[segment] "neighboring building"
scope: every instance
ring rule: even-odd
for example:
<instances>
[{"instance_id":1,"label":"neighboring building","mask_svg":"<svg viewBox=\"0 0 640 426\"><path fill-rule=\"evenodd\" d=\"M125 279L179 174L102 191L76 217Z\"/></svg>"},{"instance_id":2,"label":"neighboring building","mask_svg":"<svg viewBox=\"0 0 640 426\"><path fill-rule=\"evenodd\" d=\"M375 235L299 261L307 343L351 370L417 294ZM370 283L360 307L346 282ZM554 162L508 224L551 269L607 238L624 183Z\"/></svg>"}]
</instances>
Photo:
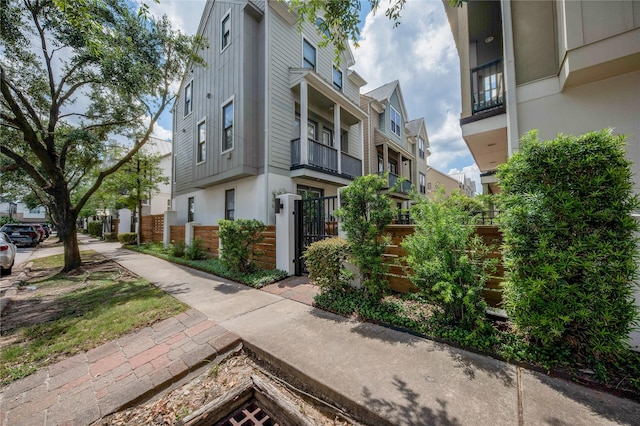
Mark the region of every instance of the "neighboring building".
<instances>
[{"instance_id":1,"label":"neighboring building","mask_svg":"<svg viewBox=\"0 0 640 426\"><path fill-rule=\"evenodd\" d=\"M475 182L467 176L462 171L458 173L450 173L448 175L459 182L461 191L466 195L473 198L476 194L476 187Z\"/></svg>"},{"instance_id":2,"label":"neighboring building","mask_svg":"<svg viewBox=\"0 0 640 426\"><path fill-rule=\"evenodd\" d=\"M627 155L634 163L632 169L636 192L640 194L640 0L619 1L563 0L511 1L470 1L459 8L450 7L447 0L443 0L460 59L462 98L461 128L463 136L481 172L481 180L484 194L499 192L499 183L494 174L498 165L505 162L519 148L519 136L533 129L538 129L540 139L550 139L561 133L578 135L605 128L613 128L614 133L627 135ZM632 334L632 345L640 351L640 332ZM636 301L640 307L640 291L636 291Z\"/></svg>"},{"instance_id":3,"label":"neighboring building","mask_svg":"<svg viewBox=\"0 0 640 426\"><path fill-rule=\"evenodd\" d=\"M10 217L14 222L35 223L40 223L47 222L47 212L45 206L38 206L30 210L24 202L14 202L6 200L0 201L0 217Z\"/></svg>"},{"instance_id":4,"label":"neighboring building","mask_svg":"<svg viewBox=\"0 0 640 426\"><path fill-rule=\"evenodd\" d=\"M287 191L307 196L331 196L362 173L362 134L367 115L360 107L359 90L366 83L352 68L354 60L348 45L339 65L334 63L335 49L318 47L323 38L316 26L307 23L298 31L295 17L281 1L207 2L197 33L208 39L210 46L201 52L207 63L206 67L191 66L187 71L174 107L173 168L173 207L181 223L196 221L205 224L214 224L224 218L255 218L269 224L274 224L273 195Z\"/></svg>"},{"instance_id":5,"label":"neighboring building","mask_svg":"<svg viewBox=\"0 0 640 426\"><path fill-rule=\"evenodd\" d=\"M364 129L364 174L381 173L388 173L389 184L390 188L400 179L404 179L399 190L390 194L397 206L404 209L409 207L410 192L413 184L419 193L427 196L427 159L430 154L428 136L423 118L408 121L408 115L399 82L395 80L360 96L360 105L369 117Z\"/></svg>"},{"instance_id":6,"label":"neighboring building","mask_svg":"<svg viewBox=\"0 0 640 426\"><path fill-rule=\"evenodd\" d=\"M448 195L457 190L461 190L462 184L456 179L434 168L429 166L427 170L427 197L431 199L436 194L439 187L444 188L446 194Z\"/></svg>"},{"instance_id":7,"label":"neighboring building","mask_svg":"<svg viewBox=\"0 0 640 426\"><path fill-rule=\"evenodd\" d=\"M461 125L463 136L481 172L481 180L484 194L500 191L494 172L519 147L519 137L530 130L538 129L540 139L553 139L558 133L575 134L612 127L615 133L628 135L627 143L628 157L635 162L636 191L640 189L640 0L620 1L571 0L501 1L471 1L458 8L452 7L444 0L445 7L460 58L462 97Z\"/></svg>"},{"instance_id":8,"label":"neighboring building","mask_svg":"<svg viewBox=\"0 0 640 426\"><path fill-rule=\"evenodd\" d=\"M170 179L165 183L158 185L158 191L149 195L147 199L142 202L142 216L162 214L171 207L171 179L173 157L172 155L172 142L151 137L141 149L144 153L160 157L160 161L158 165L161 175ZM118 210L117 216L119 220L118 229L119 233L135 232L136 228L136 221L132 211L126 208Z\"/></svg>"}]
</instances>

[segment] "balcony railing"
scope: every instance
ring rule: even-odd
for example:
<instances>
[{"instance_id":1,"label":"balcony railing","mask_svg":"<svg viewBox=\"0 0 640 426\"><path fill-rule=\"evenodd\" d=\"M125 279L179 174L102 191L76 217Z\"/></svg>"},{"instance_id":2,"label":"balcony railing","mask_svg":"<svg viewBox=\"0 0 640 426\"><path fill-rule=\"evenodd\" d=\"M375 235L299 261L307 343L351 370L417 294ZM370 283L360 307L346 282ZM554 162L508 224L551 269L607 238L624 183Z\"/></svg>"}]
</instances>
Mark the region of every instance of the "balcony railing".
<instances>
[{"instance_id":1,"label":"balcony railing","mask_svg":"<svg viewBox=\"0 0 640 426\"><path fill-rule=\"evenodd\" d=\"M471 69L471 82L472 104L472 114L483 112L500 107L504 105L504 92L503 64L502 58L498 59Z\"/></svg>"},{"instance_id":2,"label":"balcony railing","mask_svg":"<svg viewBox=\"0 0 640 426\"><path fill-rule=\"evenodd\" d=\"M408 180L404 179L401 183L399 187L398 192L403 193L409 193L411 190L412 186L412 182ZM397 175L393 173L388 173L388 187L390 188L395 186L401 178Z\"/></svg>"},{"instance_id":3,"label":"balcony railing","mask_svg":"<svg viewBox=\"0 0 640 426\"><path fill-rule=\"evenodd\" d=\"M334 172L338 171L337 151L336 149L320 143L314 140L310 139L308 141L308 165L323 169L329 171ZM302 165L300 155L300 139L295 139L291 141L291 156L292 166L297 166Z\"/></svg>"},{"instance_id":4,"label":"balcony railing","mask_svg":"<svg viewBox=\"0 0 640 426\"><path fill-rule=\"evenodd\" d=\"M351 156L345 153L341 153L341 163L342 173L349 176L353 178L358 177L362 175L362 164L361 160Z\"/></svg>"}]
</instances>

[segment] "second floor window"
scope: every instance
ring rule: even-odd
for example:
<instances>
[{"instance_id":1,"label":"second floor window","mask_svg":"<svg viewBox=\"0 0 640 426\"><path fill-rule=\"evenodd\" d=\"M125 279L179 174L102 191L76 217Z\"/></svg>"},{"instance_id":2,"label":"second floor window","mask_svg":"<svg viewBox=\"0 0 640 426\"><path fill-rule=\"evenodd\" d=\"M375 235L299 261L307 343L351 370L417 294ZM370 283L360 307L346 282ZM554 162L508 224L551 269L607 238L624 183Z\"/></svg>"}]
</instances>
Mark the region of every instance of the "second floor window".
<instances>
[{"instance_id":1,"label":"second floor window","mask_svg":"<svg viewBox=\"0 0 640 426\"><path fill-rule=\"evenodd\" d=\"M310 44L307 40L303 40L303 65L302 63L303 68L310 68L314 70L316 69L316 50L314 46Z\"/></svg>"},{"instance_id":2,"label":"second floor window","mask_svg":"<svg viewBox=\"0 0 640 426\"><path fill-rule=\"evenodd\" d=\"M390 174L397 175L398 171L398 166L396 161L390 159L388 163L388 170Z\"/></svg>"},{"instance_id":3,"label":"second floor window","mask_svg":"<svg viewBox=\"0 0 640 426\"><path fill-rule=\"evenodd\" d=\"M234 145L233 136L234 114L233 100L223 107L223 129L222 152L227 151L233 149Z\"/></svg>"},{"instance_id":4,"label":"second floor window","mask_svg":"<svg viewBox=\"0 0 640 426\"><path fill-rule=\"evenodd\" d=\"M390 111L391 131L398 136L402 135L401 134L400 126L402 122L400 113L391 106Z\"/></svg>"},{"instance_id":5,"label":"second floor window","mask_svg":"<svg viewBox=\"0 0 640 426\"><path fill-rule=\"evenodd\" d=\"M197 133L198 140L197 153L197 162L204 162L206 159L206 120L198 124Z\"/></svg>"},{"instance_id":6,"label":"second floor window","mask_svg":"<svg viewBox=\"0 0 640 426\"><path fill-rule=\"evenodd\" d=\"M337 90L342 91L343 81L343 76L341 71L339 70L334 66L333 69L333 85Z\"/></svg>"},{"instance_id":7,"label":"second floor window","mask_svg":"<svg viewBox=\"0 0 640 426\"><path fill-rule=\"evenodd\" d=\"M184 93L184 108L185 106L184 114L185 116L191 113L192 111L192 81L185 86Z\"/></svg>"},{"instance_id":8,"label":"second floor window","mask_svg":"<svg viewBox=\"0 0 640 426\"><path fill-rule=\"evenodd\" d=\"M426 178L424 174L423 173L419 173L419 192L422 194L426 194Z\"/></svg>"},{"instance_id":9,"label":"second floor window","mask_svg":"<svg viewBox=\"0 0 640 426\"><path fill-rule=\"evenodd\" d=\"M231 24L230 19L230 13L229 13L223 18L221 26L221 51L225 49L230 43L231 40L230 35L230 28Z\"/></svg>"},{"instance_id":10,"label":"second floor window","mask_svg":"<svg viewBox=\"0 0 640 426\"><path fill-rule=\"evenodd\" d=\"M419 157L423 159L425 158L425 141L421 137L418 139L418 143Z\"/></svg>"}]
</instances>

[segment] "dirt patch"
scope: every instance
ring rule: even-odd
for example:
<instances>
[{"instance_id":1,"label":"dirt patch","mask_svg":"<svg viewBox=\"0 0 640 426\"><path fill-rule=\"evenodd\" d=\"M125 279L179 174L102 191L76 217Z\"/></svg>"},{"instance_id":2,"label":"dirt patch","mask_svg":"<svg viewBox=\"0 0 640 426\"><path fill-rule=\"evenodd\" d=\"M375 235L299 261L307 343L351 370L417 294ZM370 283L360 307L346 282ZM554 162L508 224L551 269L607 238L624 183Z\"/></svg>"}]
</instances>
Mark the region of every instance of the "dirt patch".
<instances>
[{"instance_id":1,"label":"dirt patch","mask_svg":"<svg viewBox=\"0 0 640 426\"><path fill-rule=\"evenodd\" d=\"M246 381L252 376L257 376L275 386L279 393L298 410L300 415L314 425L351 425L356 423L337 414L327 407L309 397L299 393L276 380L261 370L246 354L239 354L229 358L220 364L213 365L205 372L188 383L170 392L158 396L146 403L108 416L93 424L94 426L101 425L128 425L133 424L158 425L178 425L183 419L213 400L232 391L234 387Z\"/></svg>"},{"instance_id":2,"label":"dirt patch","mask_svg":"<svg viewBox=\"0 0 640 426\"><path fill-rule=\"evenodd\" d=\"M116 263L101 255L92 253L89 261L85 262L82 266L71 274L67 274L68 280L65 280L64 285L54 285L46 284L47 279L57 275L61 268L52 268L32 269L26 282L17 288L17 293L11 296L11 301L3 312L0 324L0 347L12 343L15 338L14 331L21 328L27 328L57 318L64 309L59 297L87 286L87 278L98 273L112 274L117 272L120 280L135 280L137 277L121 267Z\"/></svg>"}]
</instances>

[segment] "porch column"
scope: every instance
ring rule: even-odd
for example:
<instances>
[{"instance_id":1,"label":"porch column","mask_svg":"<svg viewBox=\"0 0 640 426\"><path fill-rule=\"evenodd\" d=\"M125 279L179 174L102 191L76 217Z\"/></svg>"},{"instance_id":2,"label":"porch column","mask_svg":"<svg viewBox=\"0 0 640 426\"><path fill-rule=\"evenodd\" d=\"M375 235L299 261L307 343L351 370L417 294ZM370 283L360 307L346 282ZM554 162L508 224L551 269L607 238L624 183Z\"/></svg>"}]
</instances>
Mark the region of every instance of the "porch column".
<instances>
[{"instance_id":1,"label":"porch column","mask_svg":"<svg viewBox=\"0 0 640 426\"><path fill-rule=\"evenodd\" d=\"M306 80L303 79L300 84L300 163L304 165L308 164L308 94L308 86Z\"/></svg>"},{"instance_id":2,"label":"porch column","mask_svg":"<svg viewBox=\"0 0 640 426\"><path fill-rule=\"evenodd\" d=\"M389 167L389 158L388 145L386 141L383 145L383 172L391 173L390 172L388 165Z\"/></svg>"},{"instance_id":3,"label":"porch column","mask_svg":"<svg viewBox=\"0 0 640 426\"><path fill-rule=\"evenodd\" d=\"M334 147L337 148L337 163L338 173L342 173L341 156L342 149L341 148L341 128L340 124L341 120L340 115L341 117L341 112L340 105L334 103Z\"/></svg>"},{"instance_id":4,"label":"porch column","mask_svg":"<svg viewBox=\"0 0 640 426\"><path fill-rule=\"evenodd\" d=\"M361 175L364 176L365 174L365 166L364 143L365 143L364 136L364 122L360 120L359 125L359 142L360 140L359 146L360 154L359 158L361 159ZM369 157L371 156L371 152L375 149L371 144L369 147ZM366 159L370 168L370 158ZM377 158L376 161L377 163Z\"/></svg>"}]
</instances>

